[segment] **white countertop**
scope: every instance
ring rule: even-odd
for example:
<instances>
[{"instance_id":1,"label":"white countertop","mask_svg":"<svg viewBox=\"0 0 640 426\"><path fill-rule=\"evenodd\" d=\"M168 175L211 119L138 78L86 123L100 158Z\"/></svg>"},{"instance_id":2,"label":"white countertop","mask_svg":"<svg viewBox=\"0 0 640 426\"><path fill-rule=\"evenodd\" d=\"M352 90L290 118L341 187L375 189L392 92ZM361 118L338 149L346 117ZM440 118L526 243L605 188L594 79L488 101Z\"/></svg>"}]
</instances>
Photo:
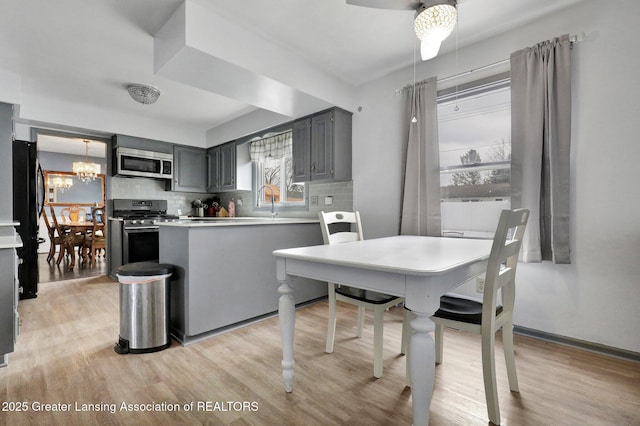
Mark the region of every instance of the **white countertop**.
<instances>
[{"instance_id":1,"label":"white countertop","mask_svg":"<svg viewBox=\"0 0 640 426\"><path fill-rule=\"evenodd\" d=\"M292 218L278 217L274 218L268 217L193 217L195 218L182 219L178 222L158 222L156 225L174 227L188 227L186 228L199 227L228 226L244 226L267 225L298 224L316 224L320 221L315 218Z\"/></svg>"},{"instance_id":2,"label":"white countertop","mask_svg":"<svg viewBox=\"0 0 640 426\"><path fill-rule=\"evenodd\" d=\"M14 248L18 248L23 247L23 243L19 235L15 234L16 235L8 236L0 236L0 249Z\"/></svg>"}]
</instances>

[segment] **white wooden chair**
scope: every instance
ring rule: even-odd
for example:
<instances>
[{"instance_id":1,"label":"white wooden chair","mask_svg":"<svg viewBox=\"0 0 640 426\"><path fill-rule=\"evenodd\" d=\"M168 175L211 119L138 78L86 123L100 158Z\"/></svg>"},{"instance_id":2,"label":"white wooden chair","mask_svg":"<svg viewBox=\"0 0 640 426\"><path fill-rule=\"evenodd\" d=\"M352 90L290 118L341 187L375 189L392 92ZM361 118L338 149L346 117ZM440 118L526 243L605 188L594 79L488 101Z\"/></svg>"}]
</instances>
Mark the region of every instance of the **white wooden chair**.
<instances>
[{"instance_id":1,"label":"white wooden chair","mask_svg":"<svg viewBox=\"0 0 640 426\"><path fill-rule=\"evenodd\" d=\"M444 326L481 335L483 375L488 415L491 422L496 425L500 425L500 417L496 381L494 344L496 331L502 328L503 345L510 389L514 392L519 392L515 363L513 336L513 314L515 294L515 278L521 242L529 215L529 209L519 209L514 211L506 210L502 211L494 238L485 278L485 284L482 302L446 295L441 298L440 308L431 318L436 325L435 332L436 364L443 363L443 336ZM497 305L498 290L502 294L502 306Z\"/></svg>"},{"instance_id":2,"label":"white wooden chair","mask_svg":"<svg viewBox=\"0 0 640 426\"><path fill-rule=\"evenodd\" d=\"M328 283L329 314L327 338L325 352L333 353L335 335L336 319L336 300L358 306L357 336L362 337L365 309L372 309L374 313L374 376L378 378L382 377L383 365L383 314L386 309L404 302L404 298L383 294L368 290L362 290L332 283ZM320 211L319 215L324 244L335 244L363 240L363 235L359 212L346 212L337 211L325 213ZM402 341L401 353L405 354L405 340ZM355 230L350 229L353 225Z\"/></svg>"}]
</instances>

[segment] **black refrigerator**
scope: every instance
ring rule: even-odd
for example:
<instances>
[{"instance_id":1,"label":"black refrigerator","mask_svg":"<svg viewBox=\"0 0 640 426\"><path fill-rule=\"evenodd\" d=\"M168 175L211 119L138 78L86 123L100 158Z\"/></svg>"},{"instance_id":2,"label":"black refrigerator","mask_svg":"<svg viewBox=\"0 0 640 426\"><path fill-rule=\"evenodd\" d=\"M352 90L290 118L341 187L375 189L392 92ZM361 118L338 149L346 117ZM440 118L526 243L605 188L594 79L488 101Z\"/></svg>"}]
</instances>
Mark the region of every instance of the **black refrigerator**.
<instances>
[{"instance_id":1,"label":"black refrigerator","mask_svg":"<svg viewBox=\"0 0 640 426\"><path fill-rule=\"evenodd\" d=\"M13 141L13 218L21 224L16 229L23 242L23 247L17 249L17 254L21 261L18 266L19 292L19 299L37 298L39 273L38 266L38 234L39 220L44 202L44 177L37 158L37 147L36 142L20 141Z\"/></svg>"}]
</instances>

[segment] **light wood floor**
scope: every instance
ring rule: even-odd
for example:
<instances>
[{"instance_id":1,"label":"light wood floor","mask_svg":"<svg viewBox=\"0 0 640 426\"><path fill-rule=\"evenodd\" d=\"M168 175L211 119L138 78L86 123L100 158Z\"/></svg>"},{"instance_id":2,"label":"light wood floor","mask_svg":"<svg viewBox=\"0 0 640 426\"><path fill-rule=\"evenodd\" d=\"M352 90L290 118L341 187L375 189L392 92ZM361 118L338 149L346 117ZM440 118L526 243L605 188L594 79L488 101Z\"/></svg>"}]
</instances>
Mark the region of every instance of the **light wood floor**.
<instances>
[{"instance_id":1,"label":"light wood floor","mask_svg":"<svg viewBox=\"0 0 640 426\"><path fill-rule=\"evenodd\" d=\"M377 380L372 377L372 317L368 317L364 338L354 338L355 311L348 305L339 305L335 353L324 354L327 311L326 301L296 311L296 379L293 393L285 394L281 374L281 351L278 321L276 317L185 347L175 343L168 349L154 354L118 355L112 350L119 333L118 285L105 277L52 283L42 286L39 298L20 302L22 326L16 351L10 355L8 367L0 369L0 402L5 410L9 403L26 402L27 412L0 412L0 425L176 425L180 424L235 425L411 425L411 397L404 381L405 358L398 355L401 335L401 312L393 309L385 319L384 376ZM504 425L638 425L640 420L640 365L516 335L517 365L521 393L509 393L502 353L496 356L502 417ZM444 363L436 368L436 381L431 408L431 425L488 425L481 374L479 338L452 331L445 334ZM122 410L121 404L155 404L178 404L177 411L136 412ZM103 411L71 412L35 411L36 403L57 404L46 409L100 404ZM198 404L211 403L209 411L197 410ZM194 409L188 412L183 407L194 402ZM115 403L113 415L108 410Z\"/></svg>"}]
</instances>

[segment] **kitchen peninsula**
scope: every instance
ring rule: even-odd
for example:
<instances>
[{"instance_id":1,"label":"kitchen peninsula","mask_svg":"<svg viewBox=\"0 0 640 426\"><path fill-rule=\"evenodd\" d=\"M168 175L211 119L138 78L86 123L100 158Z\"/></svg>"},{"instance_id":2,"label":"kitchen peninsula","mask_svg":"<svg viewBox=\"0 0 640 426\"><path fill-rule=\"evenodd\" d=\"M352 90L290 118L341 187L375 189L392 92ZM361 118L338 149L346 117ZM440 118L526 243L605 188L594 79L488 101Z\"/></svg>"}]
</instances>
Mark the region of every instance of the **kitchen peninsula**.
<instances>
[{"instance_id":1,"label":"kitchen peninsula","mask_svg":"<svg viewBox=\"0 0 640 426\"><path fill-rule=\"evenodd\" d=\"M220 332L237 327L276 313L278 309L278 282L276 278L276 264L272 254L273 250L323 244L320 227L317 219L283 218L259 218L238 217L234 218L209 218L160 223L159 242L159 262L176 265L176 270L171 281L171 334L184 345L203 339ZM301 283L296 286L295 303L299 304L324 297L327 293L327 283L300 278Z\"/></svg>"}]
</instances>

